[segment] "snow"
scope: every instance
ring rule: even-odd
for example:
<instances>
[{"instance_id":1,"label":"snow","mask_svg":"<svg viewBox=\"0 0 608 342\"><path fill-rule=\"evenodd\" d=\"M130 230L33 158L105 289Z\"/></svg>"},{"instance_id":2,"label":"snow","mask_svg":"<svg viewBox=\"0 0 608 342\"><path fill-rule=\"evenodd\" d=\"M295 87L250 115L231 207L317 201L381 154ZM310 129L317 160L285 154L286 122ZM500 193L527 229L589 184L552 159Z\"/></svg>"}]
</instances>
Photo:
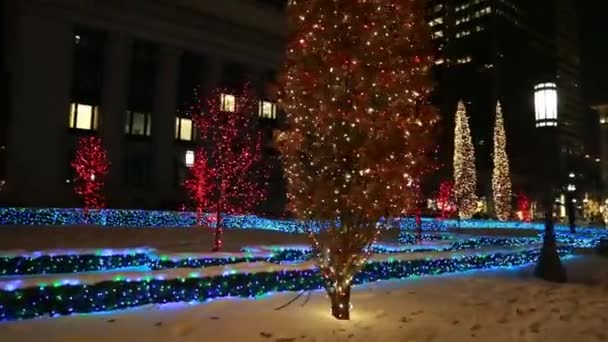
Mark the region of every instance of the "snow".
<instances>
[{"instance_id":1,"label":"snow","mask_svg":"<svg viewBox=\"0 0 608 342\"><path fill-rule=\"evenodd\" d=\"M154 249L143 247L138 248L118 249L99 248L93 249L89 248L67 249L60 249L42 250L34 251L18 250L0 251L0 258L13 258L18 257L31 258L33 259L45 256L58 256L81 255L87 255L110 256L118 255L141 254L153 253Z\"/></svg>"},{"instance_id":2,"label":"snow","mask_svg":"<svg viewBox=\"0 0 608 342\"><path fill-rule=\"evenodd\" d=\"M22 226L18 227L0 226L0 250L6 251L13 250L24 250L31 251L55 249L117 249L136 248L145 246L166 252L174 252L181 253L190 252L199 253L208 252L212 249L214 231L211 229L194 227L182 228L117 228L90 226L64 226L42 227ZM287 233L265 230L225 230L223 238L224 246L223 251L230 252L238 252L246 245L304 244L309 244L309 237L305 234ZM397 231L388 233L389 238L396 242Z\"/></svg>"},{"instance_id":3,"label":"snow","mask_svg":"<svg viewBox=\"0 0 608 342\"><path fill-rule=\"evenodd\" d=\"M295 293L276 294L255 300L223 299L195 305L187 304L156 305L108 313L0 323L0 341L39 342L44 335L44 342L97 342L139 340L150 342L177 341L183 342L194 341L416 341L602 341L608 338L605 328L608 318L608 259L585 255L565 262L573 283L561 285L542 282L531 278L532 267L504 271L492 271L394 281L384 281L357 287L353 292L353 313L351 321L341 322L329 316L329 304L323 291L315 291L306 303L306 295L282 310L274 310L295 297Z\"/></svg>"}]
</instances>

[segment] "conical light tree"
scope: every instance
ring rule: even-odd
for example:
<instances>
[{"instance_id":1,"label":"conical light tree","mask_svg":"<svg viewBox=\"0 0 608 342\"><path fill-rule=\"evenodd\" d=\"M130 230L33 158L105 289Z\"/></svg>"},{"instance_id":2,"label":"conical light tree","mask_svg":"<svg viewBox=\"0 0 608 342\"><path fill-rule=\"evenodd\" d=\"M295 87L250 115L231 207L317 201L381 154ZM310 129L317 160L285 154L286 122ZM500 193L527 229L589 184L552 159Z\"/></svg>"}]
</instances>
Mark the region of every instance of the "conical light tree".
<instances>
[{"instance_id":1,"label":"conical light tree","mask_svg":"<svg viewBox=\"0 0 608 342\"><path fill-rule=\"evenodd\" d=\"M508 220L511 216L511 200L512 190L508 157L506 150L506 136L504 126L504 121L500 102L497 102L494 132L494 147L493 160L494 164L492 180L493 197L496 214L499 220L504 221Z\"/></svg>"},{"instance_id":2,"label":"conical light tree","mask_svg":"<svg viewBox=\"0 0 608 342\"><path fill-rule=\"evenodd\" d=\"M468 117L464 103L459 101L455 121L454 162L453 160L454 176L454 196L460 218L465 219L471 218L475 212L477 207L476 185L477 185L475 162L475 153L468 120Z\"/></svg>"},{"instance_id":3,"label":"conical light tree","mask_svg":"<svg viewBox=\"0 0 608 342\"><path fill-rule=\"evenodd\" d=\"M285 63L278 86L279 103L285 109L290 129L277 135L277 144L280 149L287 179L290 210L297 218L311 223L310 230L316 263L332 305L332 314L338 319L350 319L350 292L357 273L364 267L371 252L369 248L377 237L379 229L391 221L382 218L398 217L415 207L422 175L428 172L434 149L432 131L438 115L427 103L433 82L430 73L433 62L429 31L424 18L425 0L290 0L287 12L292 26Z\"/></svg>"}]
</instances>

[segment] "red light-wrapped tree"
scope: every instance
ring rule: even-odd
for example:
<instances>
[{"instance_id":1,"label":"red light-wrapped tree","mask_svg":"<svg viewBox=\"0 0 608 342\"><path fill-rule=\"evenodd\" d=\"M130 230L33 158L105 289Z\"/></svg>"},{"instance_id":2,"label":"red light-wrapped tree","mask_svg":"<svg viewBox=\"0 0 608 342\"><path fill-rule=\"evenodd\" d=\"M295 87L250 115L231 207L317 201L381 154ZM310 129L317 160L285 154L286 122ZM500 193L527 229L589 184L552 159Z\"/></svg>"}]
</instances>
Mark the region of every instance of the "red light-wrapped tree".
<instances>
[{"instance_id":1,"label":"red light-wrapped tree","mask_svg":"<svg viewBox=\"0 0 608 342\"><path fill-rule=\"evenodd\" d=\"M101 138L94 136L84 137L79 139L74 159L71 164L75 172L74 189L76 194L82 197L84 202L83 211L86 220L88 220L89 210L103 208L106 204L102 193L105 177L109 171L110 164L108 160L107 153L103 145Z\"/></svg>"},{"instance_id":2,"label":"red light-wrapped tree","mask_svg":"<svg viewBox=\"0 0 608 342\"><path fill-rule=\"evenodd\" d=\"M452 216L456 210L456 207L454 197L454 183L449 181L445 181L440 184L439 192L437 200L437 207L441 212L441 218L443 219L448 218Z\"/></svg>"},{"instance_id":3,"label":"red light-wrapped tree","mask_svg":"<svg viewBox=\"0 0 608 342\"><path fill-rule=\"evenodd\" d=\"M214 214L215 232L213 251L218 251L222 248L223 222L223 215L247 214L253 212L266 195L266 175L261 164L262 155L261 134L257 126L256 116L258 109L258 103L249 85L245 84L238 93L225 89L215 89L208 98L198 97L196 103L192 108L191 116L200 132L202 146L195 157L195 163L192 169L192 179L199 179L186 185L194 199L199 204L198 211L204 208Z\"/></svg>"},{"instance_id":4,"label":"red light-wrapped tree","mask_svg":"<svg viewBox=\"0 0 608 342\"><path fill-rule=\"evenodd\" d=\"M190 195L190 197L195 204L197 213L196 220L197 225L202 225L203 213L204 209L209 208L209 201L210 201L213 189L214 175L208 165L206 152L200 147L196 152L194 162L189 171L189 176L184 185Z\"/></svg>"},{"instance_id":5,"label":"red light-wrapped tree","mask_svg":"<svg viewBox=\"0 0 608 342\"><path fill-rule=\"evenodd\" d=\"M526 194L522 192L520 192L518 196L517 203L518 213L517 211L518 218L522 221L526 222L530 222L532 217L531 216L531 206L530 201Z\"/></svg>"},{"instance_id":6,"label":"red light-wrapped tree","mask_svg":"<svg viewBox=\"0 0 608 342\"><path fill-rule=\"evenodd\" d=\"M289 1L288 12L292 27L287 56L278 87L279 102L287 114L289 130L278 134L276 143L282 153L287 180L290 210L299 218L309 222L315 258L332 304L332 315L338 319L350 319L350 294L353 278L362 268L369 256L369 247L375 240L387 217L401 216L414 208L421 177L428 169L430 156L434 149L429 133L437 118L434 110L425 103L431 89L430 69L433 62L427 26L424 20L424 2L417 0L383 1L319 0L315 1Z\"/></svg>"}]
</instances>

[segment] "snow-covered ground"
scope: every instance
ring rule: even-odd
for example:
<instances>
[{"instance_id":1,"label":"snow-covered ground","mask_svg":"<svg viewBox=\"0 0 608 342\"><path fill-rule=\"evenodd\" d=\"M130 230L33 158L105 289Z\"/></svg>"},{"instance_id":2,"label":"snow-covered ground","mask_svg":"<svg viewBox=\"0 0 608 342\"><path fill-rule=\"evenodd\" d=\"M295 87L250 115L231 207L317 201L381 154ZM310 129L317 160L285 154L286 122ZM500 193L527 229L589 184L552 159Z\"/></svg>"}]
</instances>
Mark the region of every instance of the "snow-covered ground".
<instances>
[{"instance_id":1,"label":"snow-covered ground","mask_svg":"<svg viewBox=\"0 0 608 342\"><path fill-rule=\"evenodd\" d=\"M125 248L148 247L170 252L208 252L212 249L214 233L212 229L191 227L181 228L115 228L87 226L35 227L26 226L16 227L0 226L0 251L15 250L31 250L90 248ZM223 237L224 251L237 252L245 245L304 244L309 244L309 237L305 234L297 234L263 230L226 230ZM395 236L394 241L396 240L397 233L391 233Z\"/></svg>"},{"instance_id":2,"label":"snow-covered ground","mask_svg":"<svg viewBox=\"0 0 608 342\"><path fill-rule=\"evenodd\" d=\"M493 271L374 283L359 287L353 293L353 314L351 322L338 322L329 315L329 304L322 291L314 292L307 303L304 296L286 308L275 310L294 297L295 293L279 294L256 300L228 299L193 305L184 304L158 305L108 313L0 323L0 341L47 342L98 342L139 340L149 342L174 341L283 341L451 341L603 341L608 339L606 328L608 321L608 259L587 255L566 262L572 283L561 285L546 283L530 278L532 267L503 271Z\"/></svg>"}]
</instances>

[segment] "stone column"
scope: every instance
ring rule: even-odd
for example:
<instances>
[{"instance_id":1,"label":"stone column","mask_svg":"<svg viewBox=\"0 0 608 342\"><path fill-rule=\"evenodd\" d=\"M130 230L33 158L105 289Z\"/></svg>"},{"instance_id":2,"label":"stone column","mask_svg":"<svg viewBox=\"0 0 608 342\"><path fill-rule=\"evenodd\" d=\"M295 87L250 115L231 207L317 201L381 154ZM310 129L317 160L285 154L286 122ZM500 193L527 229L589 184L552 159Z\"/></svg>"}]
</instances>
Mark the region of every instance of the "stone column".
<instances>
[{"instance_id":1,"label":"stone column","mask_svg":"<svg viewBox=\"0 0 608 342\"><path fill-rule=\"evenodd\" d=\"M152 133L155 146L154 168L152 177L154 182L156 198L152 200L160 205L165 201L170 200L173 184L174 176L174 163L173 156L174 152L175 130L176 104L179 61L180 51L173 47L167 46L162 46L159 55L159 59L156 82L156 95L154 101L154 111L152 115Z\"/></svg>"},{"instance_id":2,"label":"stone column","mask_svg":"<svg viewBox=\"0 0 608 342\"><path fill-rule=\"evenodd\" d=\"M125 123L125 114L129 90L132 39L120 33L114 33L109 36L105 58L100 121L100 135L103 139L111 165L106 181L106 192L109 207L121 207L127 204L121 201L124 170L124 147L125 135L124 131Z\"/></svg>"},{"instance_id":3,"label":"stone column","mask_svg":"<svg viewBox=\"0 0 608 342\"><path fill-rule=\"evenodd\" d=\"M221 58L217 56L213 55L208 55L204 61L206 65L203 69L202 67L203 75L200 76L202 90L205 94L208 94L216 88L220 84L223 72L223 64Z\"/></svg>"},{"instance_id":4,"label":"stone column","mask_svg":"<svg viewBox=\"0 0 608 342\"><path fill-rule=\"evenodd\" d=\"M71 24L64 19L23 7L15 19L17 36L14 52L14 67L11 87L12 109L8 131L7 158L7 178L6 191L11 204L29 206L64 206L73 205L72 188L65 183L68 172L68 164L67 151L69 147L68 121L69 115L70 87L72 71L73 34Z\"/></svg>"}]
</instances>

